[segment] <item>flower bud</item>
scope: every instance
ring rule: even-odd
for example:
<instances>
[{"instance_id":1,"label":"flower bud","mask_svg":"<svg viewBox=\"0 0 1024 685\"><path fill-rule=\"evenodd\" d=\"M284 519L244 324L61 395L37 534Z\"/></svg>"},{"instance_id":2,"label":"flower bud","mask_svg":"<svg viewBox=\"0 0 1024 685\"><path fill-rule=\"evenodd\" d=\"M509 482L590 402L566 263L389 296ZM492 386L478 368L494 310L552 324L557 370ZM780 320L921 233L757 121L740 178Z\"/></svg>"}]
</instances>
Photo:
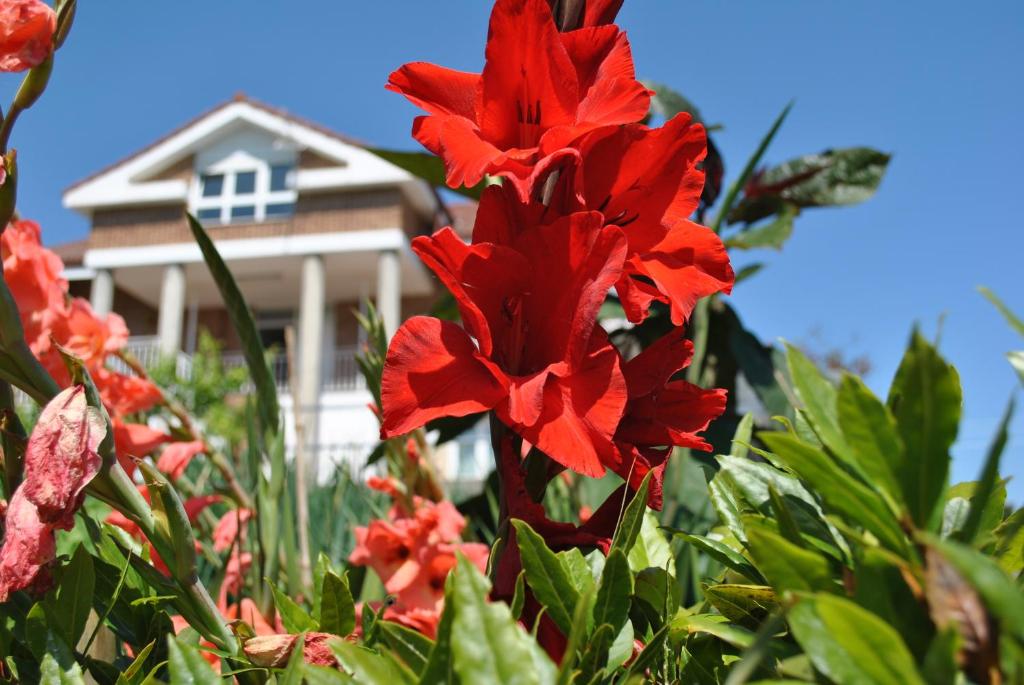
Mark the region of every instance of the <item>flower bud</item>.
<instances>
[{"instance_id":1,"label":"flower bud","mask_svg":"<svg viewBox=\"0 0 1024 685\"><path fill-rule=\"evenodd\" d=\"M4 230L15 214L16 202L17 178L16 150L11 150L4 156L0 158L0 233Z\"/></svg>"},{"instance_id":2,"label":"flower bud","mask_svg":"<svg viewBox=\"0 0 1024 685\"><path fill-rule=\"evenodd\" d=\"M45 61L51 55L54 43L53 37L56 26L56 13L45 3L40 0L0 0L0 72L18 72L33 68Z\"/></svg>"},{"instance_id":3,"label":"flower bud","mask_svg":"<svg viewBox=\"0 0 1024 685\"><path fill-rule=\"evenodd\" d=\"M102 461L97 450L106 433L106 422L96 408L88 406L84 385L74 385L62 391L43 409L27 444L24 462L24 495L38 508L40 520L61 528L70 529L74 523L73 517L84 496L83 490L101 469Z\"/></svg>"}]
</instances>

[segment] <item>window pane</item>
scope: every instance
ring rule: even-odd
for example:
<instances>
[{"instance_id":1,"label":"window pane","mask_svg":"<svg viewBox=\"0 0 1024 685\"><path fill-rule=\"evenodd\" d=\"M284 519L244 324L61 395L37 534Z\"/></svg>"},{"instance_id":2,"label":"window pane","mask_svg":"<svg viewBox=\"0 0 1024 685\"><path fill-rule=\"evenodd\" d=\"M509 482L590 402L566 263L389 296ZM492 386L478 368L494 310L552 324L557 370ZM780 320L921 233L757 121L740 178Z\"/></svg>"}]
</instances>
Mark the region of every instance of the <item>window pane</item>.
<instances>
[{"instance_id":1,"label":"window pane","mask_svg":"<svg viewBox=\"0 0 1024 685\"><path fill-rule=\"evenodd\" d=\"M250 219L255 217L255 206L251 205L246 205L242 206L236 206L231 208L231 220L246 219Z\"/></svg>"},{"instance_id":2,"label":"window pane","mask_svg":"<svg viewBox=\"0 0 1024 685\"><path fill-rule=\"evenodd\" d=\"M214 221L219 221L221 216L221 208L207 208L205 209L199 209L196 214L198 219L205 222Z\"/></svg>"},{"instance_id":3,"label":"window pane","mask_svg":"<svg viewBox=\"0 0 1024 685\"><path fill-rule=\"evenodd\" d=\"M236 174L235 187L235 194L239 195L246 194L252 194L255 190L256 171L248 171L246 172L239 172Z\"/></svg>"},{"instance_id":4,"label":"window pane","mask_svg":"<svg viewBox=\"0 0 1024 685\"><path fill-rule=\"evenodd\" d=\"M275 165L271 166L271 172L270 191L283 191L289 189L289 175L293 168L291 165L283 164L285 165Z\"/></svg>"},{"instance_id":5,"label":"window pane","mask_svg":"<svg viewBox=\"0 0 1024 685\"><path fill-rule=\"evenodd\" d=\"M204 175L201 176L201 193L203 197L217 197L221 195L223 191L224 178L223 174Z\"/></svg>"},{"instance_id":6,"label":"window pane","mask_svg":"<svg viewBox=\"0 0 1024 685\"><path fill-rule=\"evenodd\" d=\"M294 215L295 203L272 203L267 205L265 213L268 218L273 217L286 217Z\"/></svg>"}]
</instances>

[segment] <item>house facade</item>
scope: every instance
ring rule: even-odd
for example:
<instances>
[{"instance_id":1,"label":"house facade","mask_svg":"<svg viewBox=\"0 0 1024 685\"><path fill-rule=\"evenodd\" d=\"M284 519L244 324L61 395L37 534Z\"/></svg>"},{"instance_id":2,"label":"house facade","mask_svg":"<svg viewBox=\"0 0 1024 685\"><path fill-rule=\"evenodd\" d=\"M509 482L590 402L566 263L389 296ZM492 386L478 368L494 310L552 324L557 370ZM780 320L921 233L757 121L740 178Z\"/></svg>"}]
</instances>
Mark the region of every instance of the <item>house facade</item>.
<instances>
[{"instance_id":1,"label":"house facade","mask_svg":"<svg viewBox=\"0 0 1024 685\"><path fill-rule=\"evenodd\" d=\"M353 313L373 300L390 335L405 317L427 311L439 292L437 282L410 250L410 241L460 217L455 225L464 227L468 206L451 212L428 185L346 137L272 107L239 96L194 119L140 151L67 188L63 204L90 219L88 238L59 248L73 293L88 297L97 313L116 312L124 317L133 336L128 349L145 364L176 356L181 373L186 373L201 329L222 341L226 364L242 364L240 346L217 289L187 226L186 211L196 216L204 225L234 275L254 313L264 344L280 351L272 365L281 395L289 443L295 444L295 411L300 412L304 446L323 477L339 464L358 468L376 442L377 422L367 406L371 400L355 365L355 354L364 337ZM483 436L475 433L439 453L440 466L449 479L472 480L480 477ZM291 368L284 352L286 329L295 333Z\"/></svg>"}]
</instances>

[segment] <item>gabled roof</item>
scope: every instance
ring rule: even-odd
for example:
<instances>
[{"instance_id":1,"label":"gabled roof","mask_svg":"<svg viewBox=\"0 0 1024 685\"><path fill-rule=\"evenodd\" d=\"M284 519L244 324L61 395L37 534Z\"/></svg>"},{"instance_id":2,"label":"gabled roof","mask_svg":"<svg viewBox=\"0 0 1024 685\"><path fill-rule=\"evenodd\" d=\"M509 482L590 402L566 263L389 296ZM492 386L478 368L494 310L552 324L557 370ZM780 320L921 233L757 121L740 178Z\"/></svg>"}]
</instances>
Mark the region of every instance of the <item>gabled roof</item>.
<instances>
[{"instance_id":1,"label":"gabled roof","mask_svg":"<svg viewBox=\"0 0 1024 685\"><path fill-rule=\"evenodd\" d=\"M160 173L187 159L221 137L240 127L255 128L295 146L297 151L308 151L323 159L336 162L338 166L299 170L296 183L299 192L319 192L335 189L382 186L400 186L416 206L428 215L436 209L436 201L428 186L404 170L368 152L361 143L305 119L240 94L191 120L142 149L98 171L68 187L63 196L64 206L86 214L101 208L185 202L188 196L188 181L178 178L158 179Z\"/></svg>"}]
</instances>

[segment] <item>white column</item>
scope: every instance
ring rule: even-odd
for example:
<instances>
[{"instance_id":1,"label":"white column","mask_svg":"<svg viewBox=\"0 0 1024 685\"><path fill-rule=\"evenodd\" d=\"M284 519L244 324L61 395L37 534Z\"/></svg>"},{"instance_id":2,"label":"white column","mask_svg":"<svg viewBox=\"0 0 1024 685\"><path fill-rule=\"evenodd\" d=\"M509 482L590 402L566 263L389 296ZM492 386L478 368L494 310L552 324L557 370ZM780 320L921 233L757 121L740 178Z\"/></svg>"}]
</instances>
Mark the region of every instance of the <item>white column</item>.
<instances>
[{"instance_id":1,"label":"white column","mask_svg":"<svg viewBox=\"0 0 1024 685\"><path fill-rule=\"evenodd\" d=\"M298 337L299 397L295 399L296 411L302 411L304 439L307 446L311 448L317 445L319 432L318 419L322 379L325 300L325 278L323 258L318 255L308 255L303 258L302 266ZM318 467L318 453L310 448L307 458L309 473L316 474Z\"/></svg>"},{"instance_id":2,"label":"white column","mask_svg":"<svg viewBox=\"0 0 1024 685\"><path fill-rule=\"evenodd\" d=\"M173 264L165 267L163 275L158 322L158 334L160 350L163 355L169 356L177 354L181 348L186 288L184 268L178 264Z\"/></svg>"},{"instance_id":3,"label":"white column","mask_svg":"<svg viewBox=\"0 0 1024 685\"><path fill-rule=\"evenodd\" d=\"M91 285L90 302L92 308L95 314L103 316L111 312L113 303L114 293L114 284L112 272L107 269L99 269L96 272Z\"/></svg>"},{"instance_id":4,"label":"white column","mask_svg":"<svg viewBox=\"0 0 1024 685\"><path fill-rule=\"evenodd\" d=\"M385 330L389 338L394 334L400 324L401 316L401 277L399 253L395 250L386 250L379 253L378 261L378 271L376 307L383 321Z\"/></svg>"}]
</instances>

